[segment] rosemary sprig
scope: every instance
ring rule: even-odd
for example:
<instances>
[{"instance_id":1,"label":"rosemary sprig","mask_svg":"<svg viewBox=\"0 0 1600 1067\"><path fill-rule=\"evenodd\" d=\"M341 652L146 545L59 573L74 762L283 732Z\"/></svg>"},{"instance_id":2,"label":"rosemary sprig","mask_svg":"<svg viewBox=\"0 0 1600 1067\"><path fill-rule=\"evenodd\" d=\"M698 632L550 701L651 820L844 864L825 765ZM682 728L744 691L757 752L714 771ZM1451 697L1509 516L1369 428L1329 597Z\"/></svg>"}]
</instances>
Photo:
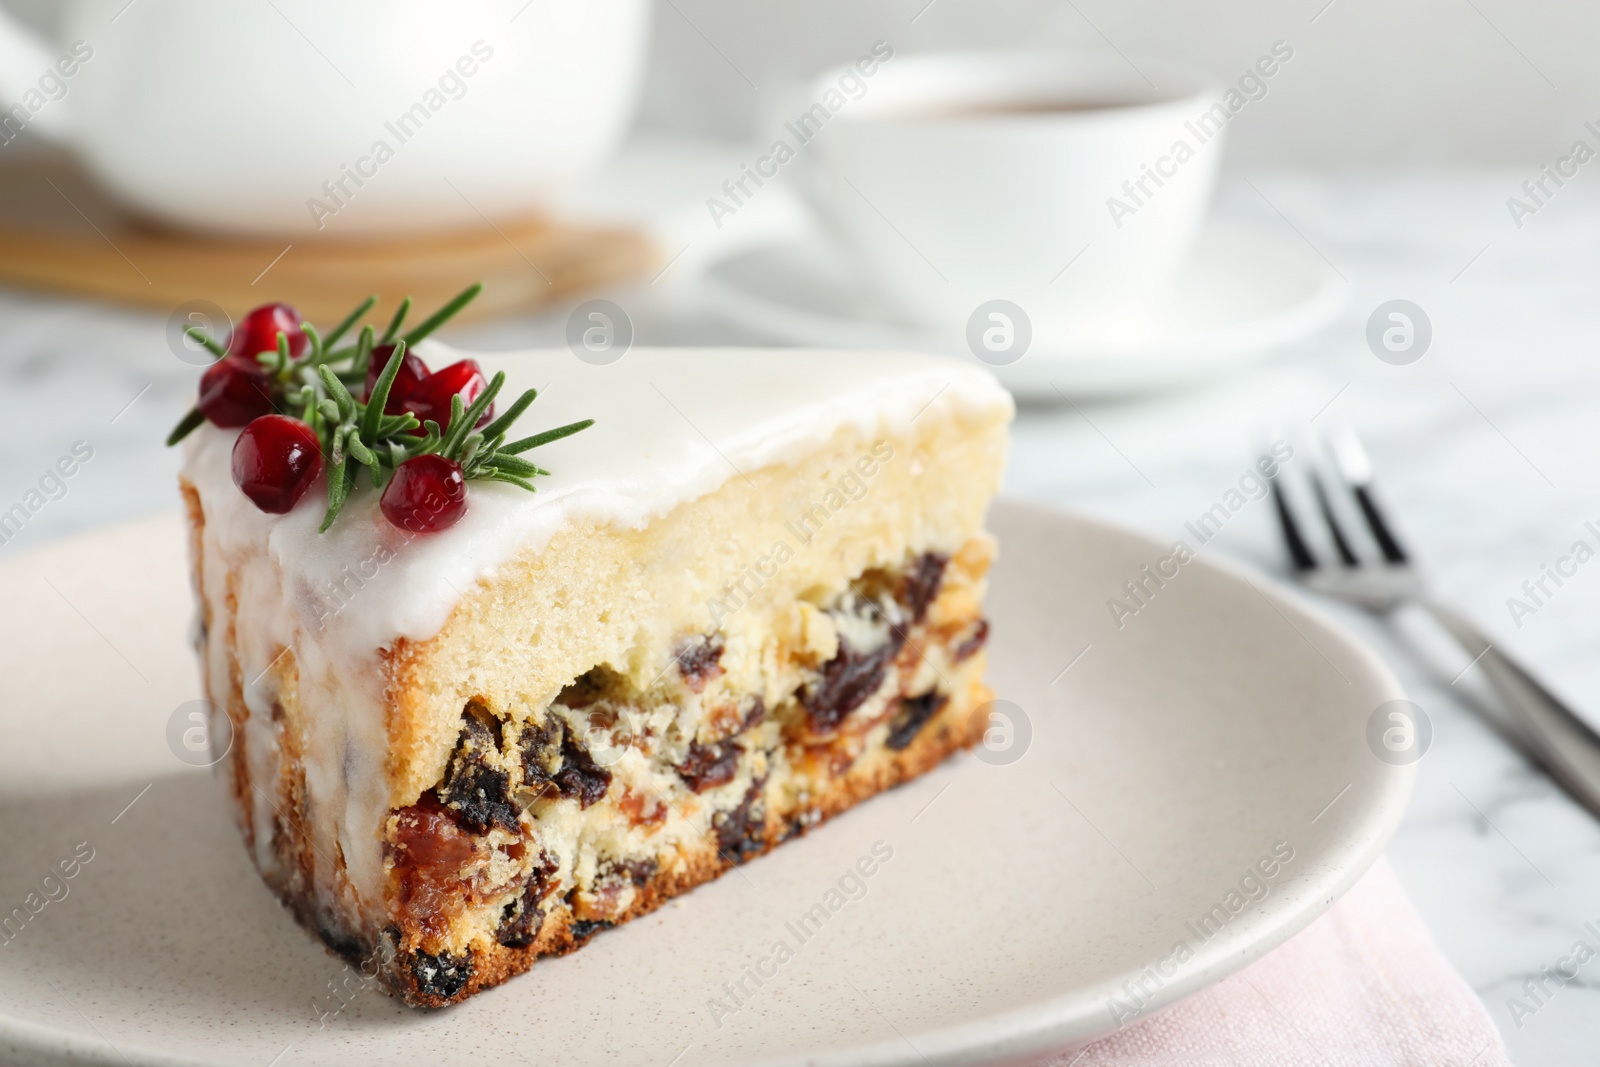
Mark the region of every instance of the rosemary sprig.
<instances>
[{"instance_id":1,"label":"rosemary sprig","mask_svg":"<svg viewBox=\"0 0 1600 1067\"><path fill-rule=\"evenodd\" d=\"M406 297L402 301L384 334L380 345L392 343L396 336L411 306L412 302L410 297Z\"/></svg>"},{"instance_id":2,"label":"rosemary sprig","mask_svg":"<svg viewBox=\"0 0 1600 1067\"><path fill-rule=\"evenodd\" d=\"M473 284L404 336L399 336L412 302L404 299L380 339L371 324L362 325L353 346L335 347L377 303L370 297L324 336L309 323L301 325L309 341L308 352L298 360L291 358L287 334L279 333L277 350L258 356L266 370L274 409L304 422L318 434L325 462L328 500L320 531L330 528L358 486L363 469L373 490L382 490L403 463L418 456L436 454L459 464L464 480L499 480L534 492L533 478L550 473L522 457L522 453L586 429L594 420L583 420L506 443L508 431L538 396L529 388L483 428L477 427L505 385L505 373L497 373L471 405L454 395L446 427L430 419L422 423L414 413L386 414L385 409L407 351L450 319L481 292L481 285ZM363 384L373 348L392 344L394 348L365 400L352 393L352 386ZM174 445L206 420L196 407L179 422L166 441ZM227 350L197 327L188 332L220 358Z\"/></svg>"}]
</instances>

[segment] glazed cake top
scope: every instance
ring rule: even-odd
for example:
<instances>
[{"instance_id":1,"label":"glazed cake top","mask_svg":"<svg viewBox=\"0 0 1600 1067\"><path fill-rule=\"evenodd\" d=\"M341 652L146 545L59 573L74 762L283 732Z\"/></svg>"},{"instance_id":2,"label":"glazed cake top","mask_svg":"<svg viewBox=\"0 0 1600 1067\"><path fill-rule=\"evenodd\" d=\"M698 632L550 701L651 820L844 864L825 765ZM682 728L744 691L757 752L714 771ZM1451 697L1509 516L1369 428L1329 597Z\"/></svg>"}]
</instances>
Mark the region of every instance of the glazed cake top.
<instances>
[{"instance_id":1,"label":"glazed cake top","mask_svg":"<svg viewBox=\"0 0 1600 1067\"><path fill-rule=\"evenodd\" d=\"M591 429L526 454L553 474L536 478L537 493L489 480L469 483L469 507L461 522L441 532L415 535L389 524L365 478L328 532L317 533L325 509L321 482L288 515L260 512L231 482L230 455L237 432L206 425L186 441L184 476L200 494L209 537L228 553L265 553L283 574L286 586L303 592L301 611L312 630L328 622L348 650L386 648L399 636L421 641L439 632L466 591L516 553L541 548L565 523L597 519L626 528L641 528L678 505L713 491L730 478L773 464L797 461L846 427L867 434L904 432L915 419L1011 413L1011 397L985 369L966 361L904 353L741 349L634 349L608 367L585 364L564 348L479 356L425 341L417 351L435 369L470 355L489 377L502 370L508 375L497 409L530 387L540 394L513 431L515 437L586 418L596 419ZM340 611L339 589L358 590L359 605Z\"/></svg>"}]
</instances>

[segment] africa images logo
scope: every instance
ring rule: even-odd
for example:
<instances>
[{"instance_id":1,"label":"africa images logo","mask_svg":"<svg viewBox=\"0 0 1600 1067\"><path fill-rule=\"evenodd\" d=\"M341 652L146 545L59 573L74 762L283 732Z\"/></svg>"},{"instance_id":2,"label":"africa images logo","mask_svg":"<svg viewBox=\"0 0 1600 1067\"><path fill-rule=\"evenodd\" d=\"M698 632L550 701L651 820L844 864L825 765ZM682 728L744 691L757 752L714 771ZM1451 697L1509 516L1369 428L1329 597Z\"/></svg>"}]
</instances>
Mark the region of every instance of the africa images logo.
<instances>
[{"instance_id":1,"label":"africa images logo","mask_svg":"<svg viewBox=\"0 0 1600 1067\"><path fill-rule=\"evenodd\" d=\"M827 88L818 99L792 119L784 122L783 127L788 136L776 138L767 151L752 164L741 164L739 175L725 181L721 187L722 197L711 196L706 202L708 213L718 229L722 228L724 219L737 213L766 182L776 178L782 168L798 156L800 150L812 141L829 121L853 101L859 101L868 91L868 80L895 55L894 47L880 39L872 45L869 54L861 56L840 75L834 85Z\"/></svg>"},{"instance_id":2,"label":"africa images logo","mask_svg":"<svg viewBox=\"0 0 1600 1067\"><path fill-rule=\"evenodd\" d=\"M1199 115L1182 123L1187 135L1174 140L1168 153L1157 158L1153 165L1142 162L1140 175L1123 181L1121 188L1122 197L1107 197L1106 205L1111 219L1117 229L1122 229L1124 218L1137 214L1166 182L1177 177L1181 166L1195 157L1199 149L1218 136L1249 103L1265 99L1270 90L1268 83L1295 54L1293 47L1283 40L1273 42L1269 55L1263 55L1237 79L1237 85L1229 87L1220 99Z\"/></svg>"},{"instance_id":3,"label":"africa images logo","mask_svg":"<svg viewBox=\"0 0 1600 1067\"><path fill-rule=\"evenodd\" d=\"M1141 1016L1156 1000L1161 991L1196 955L1199 949L1219 936L1227 925L1269 896L1286 868L1295 858L1296 852L1291 842L1281 839L1272 845L1270 853L1261 855L1252 866L1246 868L1216 903L1202 913L1185 921L1182 934L1167 953L1122 982L1121 992L1107 995L1105 1008L1118 1029Z\"/></svg>"}]
</instances>

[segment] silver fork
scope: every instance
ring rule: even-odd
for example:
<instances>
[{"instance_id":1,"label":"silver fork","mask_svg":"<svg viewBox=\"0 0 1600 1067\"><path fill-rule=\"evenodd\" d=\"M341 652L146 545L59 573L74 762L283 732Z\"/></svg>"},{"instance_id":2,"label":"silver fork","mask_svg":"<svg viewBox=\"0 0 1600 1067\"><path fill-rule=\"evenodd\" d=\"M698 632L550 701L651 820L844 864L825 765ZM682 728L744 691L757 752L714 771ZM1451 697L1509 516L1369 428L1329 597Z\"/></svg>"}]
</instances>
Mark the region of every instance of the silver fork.
<instances>
[{"instance_id":1,"label":"silver fork","mask_svg":"<svg viewBox=\"0 0 1600 1067\"><path fill-rule=\"evenodd\" d=\"M1600 736L1465 616L1431 597L1424 575L1399 540L1375 500L1372 464L1354 431L1342 428L1325 441L1334 470L1325 473L1314 459L1307 463L1306 482L1336 558L1321 562L1306 540L1307 521L1281 483L1282 471L1276 467L1269 482L1284 541L1297 577L1306 587L1386 617L1411 604L1426 610L1478 663L1503 702L1512 732L1528 753L1581 804L1600 816ZM1344 492L1365 525L1380 558L1363 558L1355 549L1331 493Z\"/></svg>"}]
</instances>

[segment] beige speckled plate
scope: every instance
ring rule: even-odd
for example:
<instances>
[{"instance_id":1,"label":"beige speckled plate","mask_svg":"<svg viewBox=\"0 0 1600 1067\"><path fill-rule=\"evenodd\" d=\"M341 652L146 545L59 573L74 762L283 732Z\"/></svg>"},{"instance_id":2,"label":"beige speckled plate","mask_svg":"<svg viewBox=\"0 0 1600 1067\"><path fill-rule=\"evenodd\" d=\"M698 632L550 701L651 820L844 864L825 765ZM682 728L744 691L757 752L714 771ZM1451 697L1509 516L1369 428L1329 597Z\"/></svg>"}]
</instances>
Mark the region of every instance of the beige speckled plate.
<instances>
[{"instance_id":1,"label":"beige speckled plate","mask_svg":"<svg viewBox=\"0 0 1600 1067\"><path fill-rule=\"evenodd\" d=\"M1021 1056L1098 1036L1230 973L1302 928L1356 879L1384 847L1410 794L1412 769L1382 763L1366 744L1368 717L1400 689L1370 652L1291 595L1203 556L1182 565L1119 630L1106 601L1169 552L1151 540L1086 519L1003 503L992 518L1003 547L992 594L992 684L1012 710L987 749L962 757L659 911L457 1008L426 1015L392 1003L303 934L256 879L210 773L185 767L167 746L168 718L199 691L185 635L190 610L181 531L176 517L122 527L0 562L0 1058L0 1062L174 1064L518 1063L541 1064L967 1064Z\"/></svg>"}]
</instances>

